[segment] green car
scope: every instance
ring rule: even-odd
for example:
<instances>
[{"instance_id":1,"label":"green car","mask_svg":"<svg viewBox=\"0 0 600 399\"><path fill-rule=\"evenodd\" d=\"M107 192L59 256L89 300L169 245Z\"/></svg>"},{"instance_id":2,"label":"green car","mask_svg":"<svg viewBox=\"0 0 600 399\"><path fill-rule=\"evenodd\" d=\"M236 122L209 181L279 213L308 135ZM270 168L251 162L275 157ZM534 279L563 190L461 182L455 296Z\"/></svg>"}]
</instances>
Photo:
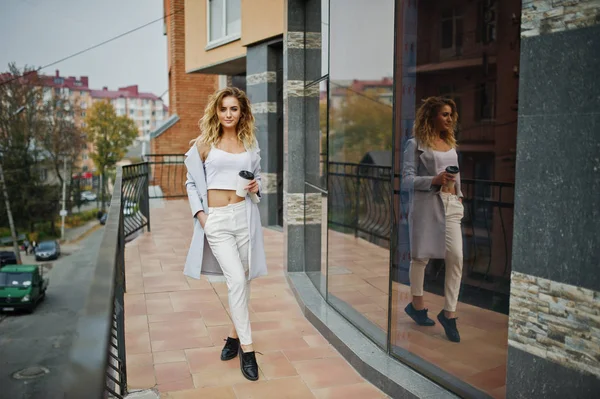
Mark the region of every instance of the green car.
<instances>
[{"instance_id":1,"label":"green car","mask_svg":"<svg viewBox=\"0 0 600 399\"><path fill-rule=\"evenodd\" d=\"M40 301L44 299L49 282L48 278L42 275L41 268L36 265L8 265L0 268L0 311L8 311L23 310L27 312L32 312Z\"/></svg>"}]
</instances>

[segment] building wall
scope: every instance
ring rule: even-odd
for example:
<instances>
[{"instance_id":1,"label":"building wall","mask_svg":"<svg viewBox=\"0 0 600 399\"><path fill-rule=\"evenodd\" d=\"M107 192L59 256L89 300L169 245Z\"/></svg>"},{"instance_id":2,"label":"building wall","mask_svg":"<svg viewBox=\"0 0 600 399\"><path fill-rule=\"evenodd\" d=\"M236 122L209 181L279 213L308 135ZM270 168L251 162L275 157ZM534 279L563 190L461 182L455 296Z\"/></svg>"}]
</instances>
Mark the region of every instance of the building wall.
<instances>
[{"instance_id":1,"label":"building wall","mask_svg":"<svg viewBox=\"0 0 600 399\"><path fill-rule=\"evenodd\" d=\"M173 14L177 10L185 9L167 18L167 33L169 69L169 114L177 114L180 119L177 123L161 135L152 140L151 146L153 154L184 154L189 148L189 141L196 137L200 134L198 123L204 111L209 97L218 87L218 77L214 75L194 74L188 74L185 67L186 51L186 26L187 2L182 0L169 0L164 3L170 8L165 11L165 15Z\"/></svg>"},{"instance_id":2,"label":"building wall","mask_svg":"<svg viewBox=\"0 0 600 399\"><path fill-rule=\"evenodd\" d=\"M595 78L600 67L600 3L596 1L530 1L524 0L521 17L522 47L521 52L513 264L509 330L507 397L592 398L600 392L600 276L598 272L600 240L600 196L593 194L600 192L599 162L600 146L597 111L600 104L600 86Z\"/></svg>"},{"instance_id":3,"label":"building wall","mask_svg":"<svg viewBox=\"0 0 600 399\"><path fill-rule=\"evenodd\" d=\"M207 49L208 42L207 29L207 1L185 0L186 12L186 51L187 56L185 65L188 72L200 70L246 56L246 46L259 41L283 34L283 0L241 0L241 32L240 39L217 47Z\"/></svg>"}]
</instances>

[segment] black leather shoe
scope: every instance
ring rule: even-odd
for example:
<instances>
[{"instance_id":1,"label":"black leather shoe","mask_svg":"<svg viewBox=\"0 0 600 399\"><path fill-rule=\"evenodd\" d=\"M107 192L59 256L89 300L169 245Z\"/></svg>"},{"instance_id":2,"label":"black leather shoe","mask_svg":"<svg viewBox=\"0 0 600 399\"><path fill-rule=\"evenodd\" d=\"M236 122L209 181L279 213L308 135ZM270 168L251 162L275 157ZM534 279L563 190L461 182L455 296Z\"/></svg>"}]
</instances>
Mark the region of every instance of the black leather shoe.
<instances>
[{"instance_id":1,"label":"black leather shoe","mask_svg":"<svg viewBox=\"0 0 600 399\"><path fill-rule=\"evenodd\" d=\"M428 314L428 309L416 310L411 302L404 309L407 314L419 325L424 326L431 326L436 325L434 321L428 317L427 312Z\"/></svg>"},{"instance_id":2,"label":"black leather shoe","mask_svg":"<svg viewBox=\"0 0 600 399\"><path fill-rule=\"evenodd\" d=\"M241 371L244 377L251 381L255 381L259 379L258 366L256 360L255 353L254 351L248 352L243 352L241 345L239 349Z\"/></svg>"},{"instance_id":3,"label":"black leather shoe","mask_svg":"<svg viewBox=\"0 0 600 399\"><path fill-rule=\"evenodd\" d=\"M443 309L437 317L441 325L442 325L449 340L453 342L460 342L460 337L459 333L457 329L456 322L457 318L450 319L446 317Z\"/></svg>"},{"instance_id":4,"label":"black leather shoe","mask_svg":"<svg viewBox=\"0 0 600 399\"><path fill-rule=\"evenodd\" d=\"M224 361L230 360L236 357L238 353L240 347L240 343L239 339L228 337L224 346L221 353L221 360Z\"/></svg>"}]
</instances>

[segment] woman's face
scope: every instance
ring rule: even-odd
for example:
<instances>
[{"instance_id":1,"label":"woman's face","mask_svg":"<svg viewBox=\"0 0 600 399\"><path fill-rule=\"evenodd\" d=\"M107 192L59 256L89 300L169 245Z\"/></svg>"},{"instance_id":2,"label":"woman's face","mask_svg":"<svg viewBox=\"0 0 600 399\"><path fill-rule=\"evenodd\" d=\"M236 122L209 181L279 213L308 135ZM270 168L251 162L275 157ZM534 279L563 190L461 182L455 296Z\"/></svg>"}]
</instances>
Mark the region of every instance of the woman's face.
<instances>
[{"instance_id":1,"label":"woman's face","mask_svg":"<svg viewBox=\"0 0 600 399\"><path fill-rule=\"evenodd\" d=\"M437 115L434 120L434 127L436 131L441 132L451 129L452 125L452 109L449 105L445 105L439 108Z\"/></svg>"},{"instance_id":2,"label":"woman's face","mask_svg":"<svg viewBox=\"0 0 600 399\"><path fill-rule=\"evenodd\" d=\"M239 102L237 98L232 96L228 96L223 98L221 105L218 111L218 117L222 127L227 129L232 128L236 128L240 118L241 114L241 108Z\"/></svg>"}]
</instances>

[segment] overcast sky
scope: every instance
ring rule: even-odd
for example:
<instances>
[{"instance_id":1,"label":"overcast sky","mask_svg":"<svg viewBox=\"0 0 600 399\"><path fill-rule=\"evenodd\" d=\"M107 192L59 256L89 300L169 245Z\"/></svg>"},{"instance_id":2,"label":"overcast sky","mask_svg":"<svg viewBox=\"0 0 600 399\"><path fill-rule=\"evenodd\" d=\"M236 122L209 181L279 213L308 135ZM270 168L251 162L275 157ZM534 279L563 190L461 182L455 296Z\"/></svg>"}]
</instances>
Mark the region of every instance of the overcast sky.
<instances>
[{"instance_id":1,"label":"overcast sky","mask_svg":"<svg viewBox=\"0 0 600 399\"><path fill-rule=\"evenodd\" d=\"M16 62L19 67L26 65L38 67L55 61L163 16L163 0L0 0L0 71L5 71L9 62ZM53 75L58 68L62 76L88 76L90 88L97 89L107 86L112 90L122 86L138 84L140 91L155 93L159 97L168 87L166 38L163 34L163 22L159 21L124 37L54 66L44 69L41 73ZM162 98L168 103L168 94Z\"/></svg>"}]
</instances>

